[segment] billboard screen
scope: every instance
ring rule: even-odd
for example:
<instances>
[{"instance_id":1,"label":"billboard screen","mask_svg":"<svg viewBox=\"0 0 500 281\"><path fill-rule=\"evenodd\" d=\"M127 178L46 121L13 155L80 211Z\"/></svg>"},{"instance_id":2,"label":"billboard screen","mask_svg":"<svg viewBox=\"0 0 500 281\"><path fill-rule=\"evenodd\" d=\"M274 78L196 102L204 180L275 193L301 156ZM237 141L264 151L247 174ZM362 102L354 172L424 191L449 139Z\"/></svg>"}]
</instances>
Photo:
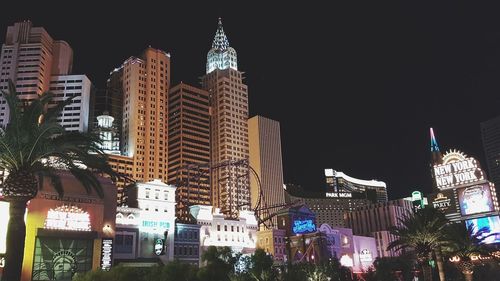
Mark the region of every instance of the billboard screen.
<instances>
[{"instance_id":1,"label":"billboard screen","mask_svg":"<svg viewBox=\"0 0 500 281\"><path fill-rule=\"evenodd\" d=\"M489 184L488 183L480 185L475 185L470 187L462 188L457 190L460 208L462 215L469 215L481 213L494 211L494 207Z\"/></svg>"},{"instance_id":2,"label":"billboard screen","mask_svg":"<svg viewBox=\"0 0 500 281\"><path fill-rule=\"evenodd\" d=\"M491 216L489 217L485 217L474 219L467 220L466 223L467 227L472 226L474 230L473 234L480 233L478 238L482 239L482 243L489 244L500 243L500 216Z\"/></svg>"}]
</instances>

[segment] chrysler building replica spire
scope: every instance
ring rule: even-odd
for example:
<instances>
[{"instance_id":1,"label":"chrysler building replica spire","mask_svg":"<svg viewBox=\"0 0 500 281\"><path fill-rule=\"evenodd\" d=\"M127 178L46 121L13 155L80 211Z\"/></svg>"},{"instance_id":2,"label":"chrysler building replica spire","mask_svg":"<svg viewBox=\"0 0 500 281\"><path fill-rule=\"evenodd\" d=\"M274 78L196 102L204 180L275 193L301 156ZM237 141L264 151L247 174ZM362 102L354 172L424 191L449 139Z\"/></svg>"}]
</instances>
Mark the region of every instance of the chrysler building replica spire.
<instances>
[{"instance_id":1,"label":"chrysler building replica spire","mask_svg":"<svg viewBox=\"0 0 500 281\"><path fill-rule=\"evenodd\" d=\"M229 42L224 32L222 24L221 18L219 18L217 30L210 50L207 55L207 59L206 72L207 74L211 72L216 69L220 69L221 70L225 69L230 68L237 70L237 56L236 52L233 48L229 46Z\"/></svg>"}]
</instances>

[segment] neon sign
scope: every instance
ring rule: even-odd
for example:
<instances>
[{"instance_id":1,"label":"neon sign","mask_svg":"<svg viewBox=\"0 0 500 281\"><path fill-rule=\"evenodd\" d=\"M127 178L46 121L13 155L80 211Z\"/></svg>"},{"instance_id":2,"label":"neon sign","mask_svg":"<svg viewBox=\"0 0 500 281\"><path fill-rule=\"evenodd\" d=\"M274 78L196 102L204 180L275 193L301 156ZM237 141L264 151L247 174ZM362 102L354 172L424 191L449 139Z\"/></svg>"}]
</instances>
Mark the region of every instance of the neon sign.
<instances>
[{"instance_id":1,"label":"neon sign","mask_svg":"<svg viewBox=\"0 0 500 281\"><path fill-rule=\"evenodd\" d=\"M311 219L308 219L304 220L294 220L293 229L292 229L294 233L298 234L303 233L307 233L316 231L316 227L312 220Z\"/></svg>"},{"instance_id":2,"label":"neon sign","mask_svg":"<svg viewBox=\"0 0 500 281\"><path fill-rule=\"evenodd\" d=\"M443 164L437 165L434 166L434 173L437 187L440 189L451 188L458 185L476 182L484 179L484 175L477 161L471 157L467 157L463 154L452 150L443 156Z\"/></svg>"},{"instance_id":3,"label":"neon sign","mask_svg":"<svg viewBox=\"0 0 500 281\"><path fill-rule=\"evenodd\" d=\"M68 230L77 231L91 231L91 227L90 218L89 214L78 207L74 206L63 205L54 209L50 209L47 214L45 222L45 228L48 229Z\"/></svg>"},{"instance_id":4,"label":"neon sign","mask_svg":"<svg viewBox=\"0 0 500 281\"><path fill-rule=\"evenodd\" d=\"M165 222L159 221L161 222L155 221L146 221L145 219L142 223L142 227L145 228L157 228L168 229L170 228L170 224L169 222Z\"/></svg>"},{"instance_id":5,"label":"neon sign","mask_svg":"<svg viewBox=\"0 0 500 281\"><path fill-rule=\"evenodd\" d=\"M325 195L325 197L338 198L352 198L352 193L338 192L340 193L328 192Z\"/></svg>"}]
</instances>

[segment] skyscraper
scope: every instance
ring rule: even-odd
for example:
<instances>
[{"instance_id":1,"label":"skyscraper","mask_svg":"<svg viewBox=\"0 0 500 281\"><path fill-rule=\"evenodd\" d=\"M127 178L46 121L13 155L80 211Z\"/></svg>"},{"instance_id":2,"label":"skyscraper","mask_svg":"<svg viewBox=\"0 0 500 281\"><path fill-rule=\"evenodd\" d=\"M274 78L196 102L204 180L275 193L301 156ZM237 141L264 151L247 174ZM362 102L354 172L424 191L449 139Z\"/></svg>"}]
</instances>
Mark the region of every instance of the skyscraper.
<instances>
[{"instance_id":1,"label":"skyscraper","mask_svg":"<svg viewBox=\"0 0 500 281\"><path fill-rule=\"evenodd\" d=\"M248 210L250 205L250 196L249 179L243 175L248 175L248 168L240 165L225 165L218 168L218 164L225 162L233 163L242 160L247 160L249 156L248 133L248 88L243 82L243 73L238 71L236 51L231 47L224 32L221 20L219 19L218 27L210 50L207 55L206 75L202 76L202 88L210 93L210 103L212 111L211 130L211 163L213 168L211 175L212 204L219 209L226 215L237 217L238 209Z\"/></svg>"},{"instance_id":2,"label":"skyscraper","mask_svg":"<svg viewBox=\"0 0 500 281\"><path fill-rule=\"evenodd\" d=\"M279 122L260 116L256 116L248 119L249 131L250 165L256 172L259 177L264 201L267 208L276 205L285 204L285 192L283 186L283 174L280 131L280 126ZM259 198L260 192L258 184L255 178L250 177L251 191L251 198L252 206L256 206ZM269 214L276 212L283 207L269 208ZM275 216L272 220L275 227L277 223L277 219ZM267 215L261 214L261 220Z\"/></svg>"},{"instance_id":3,"label":"skyscraper","mask_svg":"<svg viewBox=\"0 0 500 281\"><path fill-rule=\"evenodd\" d=\"M131 57L123 63L122 68L123 110L121 140L121 151L123 155L134 158L133 176L135 180L146 182L156 179L167 181L167 101L170 82L170 55L160 50L149 47L143 53L141 57Z\"/></svg>"},{"instance_id":4,"label":"skyscraper","mask_svg":"<svg viewBox=\"0 0 500 281\"><path fill-rule=\"evenodd\" d=\"M170 84L170 55L163 51L149 47L138 57L129 57L122 65L111 72L107 84L107 89L97 98L98 112L110 123L113 117L114 126L119 126L117 131L113 127L104 128L99 125L95 132L108 137L102 139L115 144L113 135L118 131L120 140L120 154L109 154L109 163L114 170L124 176L116 183L118 190L118 204L128 204L125 187L133 181L146 182L156 180L167 181L167 161L168 95Z\"/></svg>"},{"instance_id":5,"label":"skyscraper","mask_svg":"<svg viewBox=\"0 0 500 281\"><path fill-rule=\"evenodd\" d=\"M91 114L90 102L92 93L92 84L85 75L71 75L73 60L73 51L67 42L53 39L43 27L33 27L31 21L23 21L8 27L5 42L2 46L0 58L0 89L8 89L8 79L13 81L22 101L29 102L44 92L50 90L55 94L53 105L71 96L75 97L72 103L64 108L58 119L63 126L69 130L87 131ZM9 112L4 99L0 97L0 125L5 125L9 118Z\"/></svg>"},{"instance_id":6,"label":"skyscraper","mask_svg":"<svg viewBox=\"0 0 500 281\"><path fill-rule=\"evenodd\" d=\"M497 190L497 194L500 194L500 129L500 116L481 123L481 130L483 146L487 162L488 171L489 175L489 179L495 184Z\"/></svg>"},{"instance_id":7,"label":"skyscraper","mask_svg":"<svg viewBox=\"0 0 500 281\"><path fill-rule=\"evenodd\" d=\"M168 183L177 186L176 195L176 214L178 219L185 222L189 220L189 205L211 205L210 180L210 172L209 168L210 158L210 122L209 93L201 89L182 83L181 83L170 89L168 100L169 105L168 112L168 125L169 129L168 142Z\"/></svg>"}]
</instances>

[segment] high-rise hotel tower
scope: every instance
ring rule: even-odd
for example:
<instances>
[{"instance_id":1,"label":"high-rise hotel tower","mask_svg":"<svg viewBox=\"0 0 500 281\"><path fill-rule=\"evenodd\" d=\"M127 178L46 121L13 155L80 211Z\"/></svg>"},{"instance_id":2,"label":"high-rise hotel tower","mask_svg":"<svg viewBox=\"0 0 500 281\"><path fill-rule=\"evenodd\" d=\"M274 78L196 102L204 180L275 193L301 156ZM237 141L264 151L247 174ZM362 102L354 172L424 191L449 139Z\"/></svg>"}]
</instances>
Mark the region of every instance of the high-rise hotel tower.
<instances>
[{"instance_id":1,"label":"high-rise hotel tower","mask_svg":"<svg viewBox=\"0 0 500 281\"><path fill-rule=\"evenodd\" d=\"M134 180L146 182L156 179L167 181L167 115L168 93L170 85L170 55L164 51L148 47L140 57L129 57L122 65L111 73L111 77L122 83L115 83L113 91L120 92L123 101L121 127L121 157L111 157L110 162L114 163L127 162L127 158L132 160L132 171L127 172Z\"/></svg>"},{"instance_id":2,"label":"high-rise hotel tower","mask_svg":"<svg viewBox=\"0 0 500 281\"><path fill-rule=\"evenodd\" d=\"M239 210L248 210L250 206L250 187L248 177L248 168L243 165L219 165L223 163L232 163L242 160L247 160L249 156L248 127L248 92L247 87L243 82L243 73L238 71L236 51L230 45L224 32L221 20L219 19L218 27L210 50L207 55L206 74L202 78L202 88L210 93L211 117L211 162L212 168L211 178L212 204L216 207L221 209L222 213L231 216L237 216Z\"/></svg>"},{"instance_id":3,"label":"high-rise hotel tower","mask_svg":"<svg viewBox=\"0 0 500 281\"><path fill-rule=\"evenodd\" d=\"M71 75L73 63L73 50L67 42L60 40L54 40L43 27L34 27L30 21L22 21L8 27L0 56L0 90L7 90L9 79L13 82L21 100L28 103L43 93L50 90L54 95L54 99L49 106L52 106L72 96L73 102L64 108L58 117L59 123L69 131L80 131L84 132L88 131L92 110L90 106L91 95L93 95L93 87L91 81L84 75ZM9 112L6 102L0 95L0 126L8 124L9 119Z\"/></svg>"}]
</instances>

